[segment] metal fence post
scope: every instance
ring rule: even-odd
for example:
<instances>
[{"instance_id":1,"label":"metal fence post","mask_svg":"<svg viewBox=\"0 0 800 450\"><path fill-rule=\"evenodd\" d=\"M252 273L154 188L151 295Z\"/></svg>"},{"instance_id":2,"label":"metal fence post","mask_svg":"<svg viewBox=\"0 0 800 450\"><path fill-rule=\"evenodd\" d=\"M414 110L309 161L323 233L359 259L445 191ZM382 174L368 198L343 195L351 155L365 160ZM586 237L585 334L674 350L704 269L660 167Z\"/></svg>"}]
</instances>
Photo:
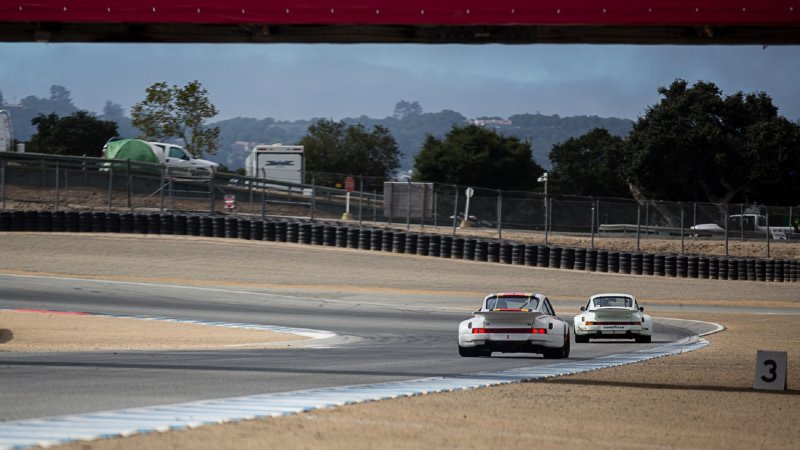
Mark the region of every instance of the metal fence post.
<instances>
[{"instance_id":1,"label":"metal fence post","mask_svg":"<svg viewBox=\"0 0 800 450\"><path fill-rule=\"evenodd\" d=\"M210 196L209 205L210 214L214 215L215 211L215 177L213 174L209 179L209 192Z\"/></svg>"},{"instance_id":2,"label":"metal fence post","mask_svg":"<svg viewBox=\"0 0 800 450\"><path fill-rule=\"evenodd\" d=\"M363 217L362 213L363 209L364 190L364 186L363 175L359 175L360 190L359 205L359 214L358 212L359 220L359 227L363 226L362 225Z\"/></svg>"},{"instance_id":3,"label":"metal fence post","mask_svg":"<svg viewBox=\"0 0 800 450\"><path fill-rule=\"evenodd\" d=\"M434 228L438 228L438 195L434 188L433 193L433 224Z\"/></svg>"},{"instance_id":4,"label":"metal fence post","mask_svg":"<svg viewBox=\"0 0 800 450\"><path fill-rule=\"evenodd\" d=\"M112 207L113 201L112 202L113 188L113 165L109 165L108 178L109 179L108 186L108 208L106 208L110 211Z\"/></svg>"},{"instance_id":5,"label":"metal fence post","mask_svg":"<svg viewBox=\"0 0 800 450\"><path fill-rule=\"evenodd\" d=\"M129 159L126 162L126 180L127 202L127 208L132 210L132 184L131 163Z\"/></svg>"},{"instance_id":6,"label":"metal fence post","mask_svg":"<svg viewBox=\"0 0 800 450\"><path fill-rule=\"evenodd\" d=\"M792 212L792 208L790 205L789 210L789 221L788 225L789 227L789 231L787 237L787 243L791 243L791 238L793 231Z\"/></svg>"},{"instance_id":7,"label":"metal fence post","mask_svg":"<svg viewBox=\"0 0 800 450\"><path fill-rule=\"evenodd\" d=\"M310 217L312 221L315 219L316 203L316 193L315 174L312 174L312 178L311 199L311 206ZM262 210L263 212L263 208L262 206ZM263 213L262 211L262 215L263 217ZM263 193L262 196L263 198Z\"/></svg>"},{"instance_id":8,"label":"metal fence post","mask_svg":"<svg viewBox=\"0 0 800 450\"><path fill-rule=\"evenodd\" d=\"M548 234L546 234L546 238L547 237L549 236L549 232L552 227L552 205L553 199L549 197L548 202L548 219L547 228Z\"/></svg>"},{"instance_id":9,"label":"metal fence post","mask_svg":"<svg viewBox=\"0 0 800 450\"><path fill-rule=\"evenodd\" d=\"M454 207L453 218L452 233L454 237L457 231L458 213L458 201L459 197L458 192L458 186L457 183L454 187ZM469 220L466 217L465 220Z\"/></svg>"},{"instance_id":10,"label":"metal fence post","mask_svg":"<svg viewBox=\"0 0 800 450\"><path fill-rule=\"evenodd\" d=\"M410 214L411 194L411 182L410 178L408 179L407 180L407 191L406 214L406 228L408 232L410 230L411 212Z\"/></svg>"},{"instance_id":11,"label":"metal fence post","mask_svg":"<svg viewBox=\"0 0 800 450\"><path fill-rule=\"evenodd\" d=\"M426 199L427 201L427 187L425 183L422 183L421 186L422 187L421 192L421 216L420 220L421 230L424 230L425 222L425 216L427 204Z\"/></svg>"},{"instance_id":12,"label":"metal fence post","mask_svg":"<svg viewBox=\"0 0 800 450\"><path fill-rule=\"evenodd\" d=\"M637 219L636 240L636 252L640 251L640 240L641 218L641 206L637 201L637 216L636 214Z\"/></svg>"},{"instance_id":13,"label":"metal fence post","mask_svg":"<svg viewBox=\"0 0 800 450\"><path fill-rule=\"evenodd\" d=\"M594 249L595 231L595 205L597 200L591 200L590 204L591 204L590 233L591 231L591 246L590 248Z\"/></svg>"},{"instance_id":14,"label":"metal fence post","mask_svg":"<svg viewBox=\"0 0 800 450\"><path fill-rule=\"evenodd\" d=\"M2 209L5 210L6 208L6 195L5 180L5 176L6 162L4 158L0 163L0 191L2 191Z\"/></svg>"},{"instance_id":15,"label":"metal fence post","mask_svg":"<svg viewBox=\"0 0 800 450\"><path fill-rule=\"evenodd\" d=\"M164 194L165 178L165 174L166 166L161 166L160 178L159 195L159 212L163 214L164 206Z\"/></svg>"},{"instance_id":16,"label":"metal fence post","mask_svg":"<svg viewBox=\"0 0 800 450\"><path fill-rule=\"evenodd\" d=\"M497 192L497 227L498 239L502 239L502 191L498 189Z\"/></svg>"},{"instance_id":17,"label":"metal fence post","mask_svg":"<svg viewBox=\"0 0 800 450\"><path fill-rule=\"evenodd\" d=\"M682 256L685 252L684 239L684 208L682 202L679 202L680 210L680 225L681 229L680 233L681 239L681 246L680 253Z\"/></svg>"},{"instance_id":18,"label":"metal fence post","mask_svg":"<svg viewBox=\"0 0 800 450\"><path fill-rule=\"evenodd\" d=\"M65 199L68 203L69 191L69 170L65 168L64 173L64 184L63 182L65 193Z\"/></svg>"},{"instance_id":19,"label":"metal fence post","mask_svg":"<svg viewBox=\"0 0 800 450\"><path fill-rule=\"evenodd\" d=\"M168 181L168 209L173 211L176 209L175 206L175 202L174 187L173 178L169 176Z\"/></svg>"},{"instance_id":20,"label":"metal fence post","mask_svg":"<svg viewBox=\"0 0 800 450\"><path fill-rule=\"evenodd\" d=\"M739 220L740 228L740 238L743 243L744 241L744 208L743 204L740 203L740 216ZM726 223L730 220L729 219L728 213L726 208L726 211L724 219Z\"/></svg>"},{"instance_id":21,"label":"metal fence post","mask_svg":"<svg viewBox=\"0 0 800 450\"><path fill-rule=\"evenodd\" d=\"M545 184L545 194L544 199L545 215L544 220L545 242L544 240L545 245L548 245L549 235L549 202L547 192L547 184Z\"/></svg>"},{"instance_id":22,"label":"metal fence post","mask_svg":"<svg viewBox=\"0 0 800 450\"><path fill-rule=\"evenodd\" d=\"M249 205L249 207L252 212L253 206L253 185L252 181L248 183ZM313 217L313 212L312 214L312 219Z\"/></svg>"},{"instance_id":23,"label":"metal fence post","mask_svg":"<svg viewBox=\"0 0 800 450\"><path fill-rule=\"evenodd\" d=\"M724 221L723 219L724 225L724 255L728 257L729 249L729 243L728 234L729 224L728 217L729 209L727 203L724 207ZM742 228L744 227L739 227Z\"/></svg>"},{"instance_id":24,"label":"metal fence post","mask_svg":"<svg viewBox=\"0 0 800 450\"><path fill-rule=\"evenodd\" d=\"M376 223L377 221L377 190L373 188L373 222Z\"/></svg>"},{"instance_id":25,"label":"metal fence post","mask_svg":"<svg viewBox=\"0 0 800 450\"><path fill-rule=\"evenodd\" d=\"M771 255L770 250L770 240L769 219L769 210L767 209L765 213L766 223L766 228L765 232L766 238L767 258L770 258Z\"/></svg>"},{"instance_id":26,"label":"metal fence post","mask_svg":"<svg viewBox=\"0 0 800 450\"><path fill-rule=\"evenodd\" d=\"M59 194L60 172L60 168L59 163L60 162L56 161L56 165L55 188L55 195L54 210L57 211L59 210Z\"/></svg>"},{"instance_id":27,"label":"metal fence post","mask_svg":"<svg viewBox=\"0 0 800 450\"><path fill-rule=\"evenodd\" d=\"M266 211L266 203L267 189L263 182L261 184L261 219L263 220L265 219Z\"/></svg>"}]
</instances>

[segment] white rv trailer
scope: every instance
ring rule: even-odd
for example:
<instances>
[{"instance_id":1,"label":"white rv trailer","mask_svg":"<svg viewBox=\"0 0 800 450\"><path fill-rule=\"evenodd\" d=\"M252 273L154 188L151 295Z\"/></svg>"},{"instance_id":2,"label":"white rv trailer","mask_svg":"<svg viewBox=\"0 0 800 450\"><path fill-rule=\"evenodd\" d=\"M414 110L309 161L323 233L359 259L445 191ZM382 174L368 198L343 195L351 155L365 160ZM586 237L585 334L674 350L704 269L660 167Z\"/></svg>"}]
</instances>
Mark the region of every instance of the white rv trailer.
<instances>
[{"instance_id":1,"label":"white rv trailer","mask_svg":"<svg viewBox=\"0 0 800 450\"><path fill-rule=\"evenodd\" d=\"M12 151L12 146L13 136L11 119L8 111L4 110L0 110L0 151Z\"/></svg>"},{"instance_id":2,"label":"white rv trailer","mask_svg":"<svg viewBox=\"0 0 800 450\"><path fill-rule=\"evenodd\" d=\"M272 145L260 144L254 147L246 159L245 164L246 176L299 184L303 184L305 167L304 152L304 147L299 145L285 145L277 143Z\"/></svg>"}]
</instances>

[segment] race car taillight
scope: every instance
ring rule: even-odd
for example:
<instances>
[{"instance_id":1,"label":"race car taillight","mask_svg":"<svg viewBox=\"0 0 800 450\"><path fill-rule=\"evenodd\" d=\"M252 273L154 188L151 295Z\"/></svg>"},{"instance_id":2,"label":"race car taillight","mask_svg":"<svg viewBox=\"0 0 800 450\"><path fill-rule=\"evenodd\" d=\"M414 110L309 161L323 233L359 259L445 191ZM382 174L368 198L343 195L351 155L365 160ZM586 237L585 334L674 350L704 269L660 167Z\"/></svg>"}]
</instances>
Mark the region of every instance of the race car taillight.
<instances>
[{"instance_id":1,"label":"race car taillight","mask_svg":"<svg viewBox=\"0 0 800 450\"><path fill-rule=\"evenodd\" d=\"M524 328L472 328L472 334L487 334L492 333L513 334L517 334L521 333L528 334L547 334L547 328L529 328L531 329Z\"/></svg>"}]
</instances>

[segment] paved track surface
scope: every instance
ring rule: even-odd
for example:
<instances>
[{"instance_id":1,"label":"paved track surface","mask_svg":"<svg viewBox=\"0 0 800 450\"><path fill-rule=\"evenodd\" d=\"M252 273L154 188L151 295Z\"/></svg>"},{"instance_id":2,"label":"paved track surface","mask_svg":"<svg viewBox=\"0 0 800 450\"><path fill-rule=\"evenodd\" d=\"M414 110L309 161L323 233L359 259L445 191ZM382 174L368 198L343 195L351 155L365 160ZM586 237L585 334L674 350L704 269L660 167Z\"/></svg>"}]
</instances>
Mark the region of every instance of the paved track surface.
<instances>
[{"instance_id":1,"label":"paved track surface","mask_svg":"<svg viewBox=\"0 0 800 450\"><path fill-rule=\"evenodd\" d=\"M149 285L3 276L0 292L4 307L87 311L109 314L145 314L203 320L216 320L327 329L341 335L332 342L319 341L317 345L331 348L168 352L0 354L0 403L7 406L0 411L0 421L273 392L289 391L316 387L349 385L440 376L522 367L553 362L534 355L471 359L460 358L455 351L455 323L469 315L465 312L431 311L394 305L383 306L344 301L325 301L276 295L236 293ZM610 343L606 345L579 345L574 348L573 358L581 359L643 348L633 343ZM675 326L660 326L653 346L685 336L688 332Z\"/></svg>"}]
</instances>

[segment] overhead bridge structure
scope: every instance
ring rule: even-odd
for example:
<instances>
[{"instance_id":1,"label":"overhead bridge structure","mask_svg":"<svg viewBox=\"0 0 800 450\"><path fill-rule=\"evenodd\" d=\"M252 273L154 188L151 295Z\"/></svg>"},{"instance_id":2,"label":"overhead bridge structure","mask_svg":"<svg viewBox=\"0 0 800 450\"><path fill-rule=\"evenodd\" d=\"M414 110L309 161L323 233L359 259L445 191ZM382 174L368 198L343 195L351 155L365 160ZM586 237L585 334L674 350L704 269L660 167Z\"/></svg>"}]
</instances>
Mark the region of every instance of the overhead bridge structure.
<instances>
[{"instance_id":1,"label":"overhead bridge structure","mask_svg":"<svg viewBox=\"0 0 800 450\"><path fill-rule=\"evenodd\" d=\"M170 42L243 43L416 43L435 44L458 43L472 44L491 43L520 44L545 43L720 44L750 44L773 45L800 43L800 0L422 0L1 0L0 5L0 42Z\"/></svg>"}]
</instances>

